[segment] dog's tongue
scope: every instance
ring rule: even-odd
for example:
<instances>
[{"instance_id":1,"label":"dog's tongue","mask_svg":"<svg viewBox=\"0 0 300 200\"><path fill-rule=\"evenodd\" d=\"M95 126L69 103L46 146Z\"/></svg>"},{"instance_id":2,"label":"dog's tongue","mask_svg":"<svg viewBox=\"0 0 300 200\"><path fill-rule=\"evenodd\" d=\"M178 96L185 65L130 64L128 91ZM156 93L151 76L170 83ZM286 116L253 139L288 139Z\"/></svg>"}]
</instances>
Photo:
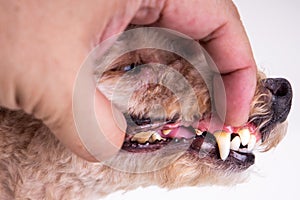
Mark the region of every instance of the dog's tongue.
<instances>
[{"instance_id":1,"label":"dog's tongue","mask_svg":"<svg viewBox=\"0 0 300 200\"><path fill-rule=\"evenodd\" d=\"M203 132L206 131L213 132L217 130L224 130L229 132L233 132L232 127L230 126L224 126L224 122L223 124L217 117L210 116L198 122L193 123L188 127L184 126L179 122L171 124L167 124L162 128L161 132L161 136L167 138L188 138L186 139L193 138L195 135L195 128Z\"/></svg>"},{"instance_id":2,"label":"dog's tongue","mask_svg":"<svg viewBox=\"0 0 300 200\"><path fill-rule=\"evenodd\" d=\"M189 128L180 126L181 127L177 127L170 129L164 129L161 131L161 135L162 137L171 138L188 138L186 139L193 138L195 135L195 130L193 128Z\"/></svg>"}]
</instances>

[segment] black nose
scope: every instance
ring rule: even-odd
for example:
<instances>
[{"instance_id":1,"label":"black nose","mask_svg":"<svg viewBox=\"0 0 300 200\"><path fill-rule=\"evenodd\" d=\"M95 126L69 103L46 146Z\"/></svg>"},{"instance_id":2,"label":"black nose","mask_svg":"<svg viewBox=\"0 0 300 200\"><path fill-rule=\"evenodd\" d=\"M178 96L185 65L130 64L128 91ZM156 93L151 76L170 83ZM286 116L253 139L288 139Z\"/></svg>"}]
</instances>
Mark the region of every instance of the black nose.
<instances>
[{"instance_id":1,"label":"black nose","mask_svg":"<svg viewBox=\"0 0 300 200\"><path fill-rule=\"evenodd\" d=\"M271 109L273 113L272 118L272 123L276 122L280 123L286 120L287 117L290 111L292 103L292 98L293 94L291 85L288 80L287 80L283 78L269 78L264 81L264 85L272 94L272 102Z\"/></svg>"}]
</instances>

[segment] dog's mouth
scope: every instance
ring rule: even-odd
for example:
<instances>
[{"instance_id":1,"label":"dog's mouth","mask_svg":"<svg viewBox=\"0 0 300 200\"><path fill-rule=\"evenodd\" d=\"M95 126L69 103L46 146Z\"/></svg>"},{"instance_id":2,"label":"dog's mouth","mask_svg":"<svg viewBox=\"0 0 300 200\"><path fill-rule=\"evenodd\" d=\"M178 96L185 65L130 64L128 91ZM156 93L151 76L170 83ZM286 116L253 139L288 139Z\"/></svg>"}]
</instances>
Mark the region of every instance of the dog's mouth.
<instances>
[{"instance_id":1,"label":"dog's mouth","mask_svg":"<svg viewBox=\"0 0 300 200\"><path fill-rule=\"evenodd\" d=\"M256 98L253 102L253 111L250 116L249 123L241 127L222 127L218 129L211 129L206 126L200 125L202 121L208 118L210 105L209 94L207 82L211 83L215 73L208 75L206 71L207 60L195 47L184 38L179 40L167 34L168 39L162 41L170 41L173 51L167 52L161 48L145 48L126 53L111 64L106 60L98 60L101 64L97 73L99 88L122 112L128 115L126 137L122 149L129 152L142 154L152 152L151 155L156 152L163 158L168 150L179 147L198 158L205 159L203 163L208 163L220 168L225 163L226 167L232 168L245 169L254 164L255 157L253 152L261 142L276 140L273 131L277 125L285 121L290 110L292 97L292 89L288 81L284 79L268 79L258 82ZM172 117L175 112L182 112L182 119L176 116L171 119L161 119L165 116ZM112 55L117 55L122 48L111 48ZM196 121L197 124L188 125L180 120ZM133 47L136 42L136 37L128 36ZM109 68L103 73L101 66L108 64ZM198 102L201 113L194 107ZM161 117L158 119L146 118L149 116ZM188 96L194 92L195 99ZM192 63L184 58L192 58ZM152 43L160 43L156 41L148 40ZM198 73L204 71L203 76ZM199 117L203 117L199 123ZM150 39L156 38L151 35ZM180 55L185 55L183 59Z\"/></svg>"},{"instance_id":2,"label":"dog's mouth","mask_svg":"<svg viewBox=\"0 0 300 200\"><path fill-rule=\"evenodd\" d=\"M241 127L232 127L228 126L215 129L207 128L212 117L207 116L196 123L188 125L180 122L180 117L176 116L169 120L165 120L159 119L153 120L149 118L142 117L127 116L128 125L126 137L122 149L132 153L141 153L154 152L163 149L168 150L170 145L180 148L185 152L189 153L200 159L209 159L218 165L243 170L254 164L255 160L254 151L267 144L271 143L278 144L279 140L273 141L273 131L277 125L283 123L287 118L291 106L292 98L292 91L291 86L286 79L267 79L263 81L262 87L270 91L272 95L268 96L269 100L264 99L262 100L267 106L268 112L259 116L252 115L247 124ZM261 88L259 91L263 91Z\"/></svg>"},{"instance_id":3,"label":"dog's mouth","mask_svg":"<svg viewBox=\"0 0 300 200\"><path fill-rule=\"evenodd\" d=\"M179 123L175 123L168 121L170 122L147 124L141 124L133 128L135 133L133 134L132 125L128 130L122 149L132 153L144 153L156 151L165 148L169 145L176 145L194 156L213 159L218 162L224 162L233 165L238 166L239 169L246 169L254 164L255 158L253 151L257 145L261 144L261 137L258 131L254 125L249 123L243 127L235 128L227 126L221 131L210 132L204 127L200 123L192 126L184 126Z\"/></svg>"}]
</instances>

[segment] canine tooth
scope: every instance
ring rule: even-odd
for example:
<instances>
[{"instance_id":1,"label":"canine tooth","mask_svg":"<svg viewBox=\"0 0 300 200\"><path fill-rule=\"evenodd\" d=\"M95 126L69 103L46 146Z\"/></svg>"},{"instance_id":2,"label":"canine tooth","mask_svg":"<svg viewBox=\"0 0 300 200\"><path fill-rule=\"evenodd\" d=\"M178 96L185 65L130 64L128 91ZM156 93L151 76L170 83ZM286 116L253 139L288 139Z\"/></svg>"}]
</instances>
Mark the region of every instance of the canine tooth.
<instances>
[{"instance_id":1,"label":"canine tooth","mask_svg":"<svg viewBox=\"0 0 300 200\"><path fill-rule=\"evenodd\" d=\"M235 136L231 142L230 145L230 149L237 151L239 149L241 142L241 140L239 136Z\"/></svg>"},{"instance_id":2,"label":"canine tooth","mask_svg":"<svg viewBox=\"0 0 300 200\"><path fill-rule=\"evenodd\" d=\"M252 151L254 148L256 144L256 137L253 135L251 135L250 138L248 145L248 151Z\"/></svg>"},{"instance_id":3,"label":"canine tooth","mask_svg":"<svg viewBox=\"0 0 300 200\"><path fill-rule=\"evenodd\" d=\"M249 129L245 128L241 128L243 129L238 130L238 133L241 139L241 142L243 146L247 145L250 139L250 133Z\"/></svg>"},{"instance_id":4,"label":"canine tooth","mask_svg":"<svg viewBox=\"0 0 300 200\"><path fill-rule=\"evenodd\" d=\"M153 133L154 132L150 132L151 131L147 132L141 132L134 135L131 139L131 141L135 142L133 141L135 141L139 143L146 143L149 139Z\"/></svg>"},{"instance_id":5,"label":"canine tooth","mask_svg":"<svg viewBox=\"0 0 300 200\"><path fill-rule=\"evenodd\" d=\"M224 131L216 131L214 134L215 137L219 148L220 156L223 161L226 160L230 152L230 142L231 134Z\"/></svg>"},{"instance_id":6,"label":"canine tooth","mask_svg":"<svg viewBox=\"0 0 300 200\"><path fill-rule=\"evenodd\" d=\"M162 130L162 133L165 135L167 135L173 130L169 129L164 129L166 130Z\"/></svg>"},{"instance_id":7,"label":"canine tooth","mask_svg":"<svg viewBox=\"0 0 300 200\"><path fill-rule=\"evenodd\" d=\"M200 136L200 134L201 136L203 132L198 129L194 129L196 133L196 135Z\"/></svg>"},{"instance_id":8,"label":"canine tooth","mask_svg":"<svg viewBox=\"0 0 300 200\"><path fill-rule=\"evenodd\" d=\"M154 135L153 133L149 139L149 142L151 143L155 143L153 142L157 141L165 140L165 138L162 138L159 134L155 132Z\"/></svg>"}]
</instances>

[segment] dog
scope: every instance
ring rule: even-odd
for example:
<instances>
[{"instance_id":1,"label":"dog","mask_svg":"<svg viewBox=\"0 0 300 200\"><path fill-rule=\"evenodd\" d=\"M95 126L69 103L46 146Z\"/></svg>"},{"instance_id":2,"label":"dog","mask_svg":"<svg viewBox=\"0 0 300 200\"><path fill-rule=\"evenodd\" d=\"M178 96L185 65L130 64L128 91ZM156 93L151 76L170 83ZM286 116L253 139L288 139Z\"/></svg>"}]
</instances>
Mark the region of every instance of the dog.
<instances>
[{"instance_id":1,"label":"dog","mask_svg":"<svg viewBox=\"0 0 300 200\"><path fill-rule=\"evenodd\" d=\"M266 78L262 72L257 73L257 85L255 95L251 104L251 110L248 123L241 127L228 127L212 132L207 128L215 110L210 84L216 71L210 72L212 64L207 60L207 56L197 50L197 45L189 39L179 34L149 29L131 29L127 35L120 36L114 44L100 59L95 61L96 65L102 65L95 70L97 87L125 116L128 126L123 146L119 153L112 158L101 163L90 163L73 154L61 144L41 121L21 111L16 111L0 108L0 199L87 199L98 198L119 190L132 190L138 187L145 187L153 185L171 189L184 186L219 185L232 185L244 182L247 178L249 169L255 162L254 150L267 151L277 145L286 134L287 118L292 104L292 89L289 82L282 78Z\"/></svg>"}]
</instances>

